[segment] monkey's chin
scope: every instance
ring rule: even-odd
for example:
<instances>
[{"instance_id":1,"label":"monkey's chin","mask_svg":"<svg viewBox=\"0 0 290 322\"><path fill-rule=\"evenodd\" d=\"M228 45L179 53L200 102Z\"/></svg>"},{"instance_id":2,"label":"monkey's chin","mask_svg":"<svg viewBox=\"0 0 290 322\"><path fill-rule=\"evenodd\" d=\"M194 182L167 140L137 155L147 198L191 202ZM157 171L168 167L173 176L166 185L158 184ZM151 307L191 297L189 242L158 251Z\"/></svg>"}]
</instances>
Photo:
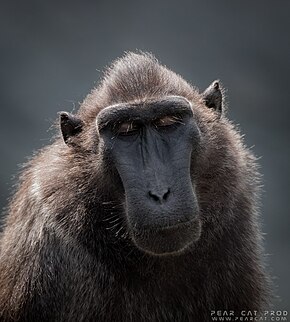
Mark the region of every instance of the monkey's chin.
<instances>
[{"instance_id":1,"label":"monkey's chin","mask_svg":"<svg viewBox=\"0 0 290 322\"><path fill-rule=\"evenodd\" d=\"M155 228L140 230L134 230L131 235L134 243L139 249L151 255L158 256L164 256L177 255L183 253L188 247L199 239L201 232L201 221L198 219L193 219L193 220L173 226L153 229Z\"/></svg>"}]
</instances>

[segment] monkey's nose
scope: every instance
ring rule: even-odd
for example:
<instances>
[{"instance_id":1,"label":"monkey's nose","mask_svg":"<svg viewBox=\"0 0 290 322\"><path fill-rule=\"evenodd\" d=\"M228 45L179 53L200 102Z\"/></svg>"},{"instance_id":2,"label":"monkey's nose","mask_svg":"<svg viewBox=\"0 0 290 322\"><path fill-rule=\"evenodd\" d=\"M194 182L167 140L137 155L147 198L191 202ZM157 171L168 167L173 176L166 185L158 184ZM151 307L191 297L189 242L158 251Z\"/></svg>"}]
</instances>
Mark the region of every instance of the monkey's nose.
<instances>
[{"instance_id":1,"label":"monkey's nose","mask_svg":"<svg viewBox=\"0 0 290 322\"><path fill-rule=\"evenodd\" d=\"M170 194L170 188L163 190L160 189L160 191L154 190L150 190L148 193L150 199L155 201L156 202L162 203L166 201L168 198Z\"/></svg>"}]
</instances>

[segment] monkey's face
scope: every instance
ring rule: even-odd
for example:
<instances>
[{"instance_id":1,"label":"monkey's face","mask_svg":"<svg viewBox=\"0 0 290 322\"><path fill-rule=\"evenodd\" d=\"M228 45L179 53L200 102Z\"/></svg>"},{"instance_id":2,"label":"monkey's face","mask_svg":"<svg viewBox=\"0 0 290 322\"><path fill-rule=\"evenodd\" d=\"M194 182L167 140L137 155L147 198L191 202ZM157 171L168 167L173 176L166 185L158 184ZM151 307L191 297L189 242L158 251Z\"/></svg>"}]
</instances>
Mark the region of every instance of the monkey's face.
<instances>
[{"instance_id":1,"label":"monkey's face","mask_svg":"<svg viewBox=\"0 0 290 322\"><path fill-rule=\"evenodd\" d=\"M181 97L170 96L161 100L135 104L120 104L107 107L100 112L97 117L97 127L100 137L101 153L109 158L112 162L121 179L125 195L125 205L126 221L131 238L138 248L155 255L170 254L180 252L199 238L201 226L199 215L199 207L195 192L195 185L191 177L190 170L199 146L200 132L194 120L191 104L185 99Z\"/></svg>"}]
</instances>

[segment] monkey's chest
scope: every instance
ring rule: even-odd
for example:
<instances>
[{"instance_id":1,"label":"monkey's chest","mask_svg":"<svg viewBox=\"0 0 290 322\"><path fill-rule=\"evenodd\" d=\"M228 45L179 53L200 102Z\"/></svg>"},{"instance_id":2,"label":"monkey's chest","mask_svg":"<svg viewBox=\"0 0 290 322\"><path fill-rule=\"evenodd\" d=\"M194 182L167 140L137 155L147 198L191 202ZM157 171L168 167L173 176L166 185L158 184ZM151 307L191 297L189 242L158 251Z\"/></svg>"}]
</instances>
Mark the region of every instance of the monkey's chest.
<instances>
[{"instance_id":1,"label":"monkey's chest","mask_svg":"<svg viewBox=\"0 0 290 322\"><path fill-rule=\"evenodd\" d=\"M100 303L94 303L91 311L95 311L95 321L130 321L135 322L150 321L154 322L161 321L175 321L179 322L194 321L206 321L203 315L203 312L199 306L202 301L197 301L193 290L185 286L177 288L167 287L163 288L158 285L154 287L120 287L103 293L103 298L100 299Z\"/></svg>"}]
</instances>

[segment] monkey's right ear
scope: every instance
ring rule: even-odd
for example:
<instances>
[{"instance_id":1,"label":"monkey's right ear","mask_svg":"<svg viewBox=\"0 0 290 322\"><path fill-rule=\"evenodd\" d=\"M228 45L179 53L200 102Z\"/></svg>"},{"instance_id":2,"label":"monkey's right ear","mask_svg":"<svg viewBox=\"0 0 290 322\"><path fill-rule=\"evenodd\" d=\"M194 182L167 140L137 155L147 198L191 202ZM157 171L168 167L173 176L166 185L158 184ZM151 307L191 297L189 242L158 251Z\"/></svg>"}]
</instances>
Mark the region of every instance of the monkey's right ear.
<instances>
[{"instance_id":1,"label":"monkey's right ear","mask_svg":"<svg viewBox=\"0 0 290 322\"><path fill-rule=\"evenodd\" d=\"M60 117L60 126L63 138L65 143L69 145L69 138L74 136L80 132L82 131L83 123L80 119L73 115L67 112L61 112L59 113Z\"/></svg>"},{"instance_id":2,"label":"monkey's right ear","mask_svg":"<svg viewBox=\"0 0 290 322\"><path fill-rule=\"evenodd\" d=\"M221 115L223 111L223 96L222 91L220 88L220 86L219 81L216 80L203 92L202 96L206 106L215 110Z\"/></svg>"}]
</instances>

